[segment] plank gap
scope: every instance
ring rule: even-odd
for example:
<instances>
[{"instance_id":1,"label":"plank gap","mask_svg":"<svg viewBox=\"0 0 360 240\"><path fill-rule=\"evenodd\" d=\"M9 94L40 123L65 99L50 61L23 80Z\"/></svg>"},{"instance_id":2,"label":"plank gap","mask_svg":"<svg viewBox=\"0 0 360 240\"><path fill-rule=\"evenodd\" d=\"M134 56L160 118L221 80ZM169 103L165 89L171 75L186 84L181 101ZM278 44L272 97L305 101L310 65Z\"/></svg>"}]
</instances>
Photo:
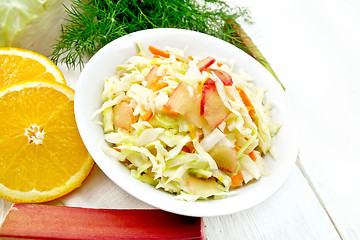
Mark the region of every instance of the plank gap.
<instances>
[{"instance_id":1,"label":"plank gap","mask_svg":"<svg viewBox=\"0 0 360 240\"><path fill-rule=\"evenodd\" d=\"M339 236L340 239L343 240L343 238L336 224L333 220L330 213L329 213L323 200L318 192L317 192L316 188L310 178L310 177L307 173L302 164L298 153L296 164L300 170L304 178L314 193L321 206L324 210Z\"/></svg>"}]
</instances>

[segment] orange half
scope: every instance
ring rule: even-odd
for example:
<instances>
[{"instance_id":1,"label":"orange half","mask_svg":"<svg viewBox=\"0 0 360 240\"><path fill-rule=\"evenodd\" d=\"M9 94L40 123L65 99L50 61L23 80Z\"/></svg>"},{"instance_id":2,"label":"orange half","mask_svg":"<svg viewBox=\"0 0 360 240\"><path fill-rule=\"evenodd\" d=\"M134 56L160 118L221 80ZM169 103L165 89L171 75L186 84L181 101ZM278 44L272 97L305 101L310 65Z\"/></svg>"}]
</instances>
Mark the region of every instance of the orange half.
<instances>
[{"instance_id":1,"label":"orange half","mask_svg":"<svg viewBox=\"0 0 360 240\"><path fill-rule=\"evenodd\" d=\"M63 75L59 69L51 60L44 56L35 52L28 50L16 48L8 47L0 48L0 87L16 82L31 79L41 79L46 80L57 81L61 83L66 83Z\"/></svg>"},{"instance_id":2,"label":"orange half","mask_svg":"<svg viewBox=\"0 0 360 240\"><path fill-rule=\"evenodd\" d=\"M32 203L49 201L60 197L79 187L90 172L94 164L82 141L76 125L74 113L74 90L63 84L46 80L33 80L24 82L20 82L0 88L0 197L15 202Z\"/></svg>"}]
</instances>

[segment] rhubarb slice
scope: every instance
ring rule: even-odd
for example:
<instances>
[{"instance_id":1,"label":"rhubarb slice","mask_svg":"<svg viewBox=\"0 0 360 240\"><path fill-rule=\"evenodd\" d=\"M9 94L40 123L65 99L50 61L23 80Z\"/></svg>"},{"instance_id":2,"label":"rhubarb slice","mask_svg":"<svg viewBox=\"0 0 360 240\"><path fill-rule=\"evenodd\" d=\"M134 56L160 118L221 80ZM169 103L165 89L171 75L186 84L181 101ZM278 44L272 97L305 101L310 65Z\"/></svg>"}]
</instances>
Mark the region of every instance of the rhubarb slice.
<instances>
[{"instance_id":1,"label":"rhubarb slice","mask_svg":"<svg viewBox=\"0 0 360 240\"><path fill-rule=\"evenodd\" d=\"M186 83L182 82L180 82L176 88L174 90L170 96L168 102L167 100L166 106L170 108L173 111L181 114L185 114L187 111L188 106L192 104L191 101L191 97L190 93L187 88Z\"/></svg>"},{"instance_id":2,"label":"rhubarb slice","mask_svg":"<svg viewBox=\"0 0 360 240\"><path fill-rule=\"evenodd\" d=\"M131 127L131 125L134 121L133 111L129 104L125 102L119 102L113 109L113 117L114 125L119 128L126 129L124 130L129 130Z\"/></svg>"},{"instance_id":3,"label":"rhubarb slice","mask_svg":"<svg viewBox=\"0 0 360 240\"><path fill-rule=\"evenodd\" d=\"M210 69L210 71L214 72L215 75L222 81L225 86L231 86L233 83L232 78L230 74L220 69Z\"/></svg>"},{"instance_id":4,"label":"rhubarb slice","mask_svg":"<svg viewBox=\"0 0 360 240\"><path fill-rule=\"evenodd\" d=\"M215 89L215 81L210 77L208 78L207 78L205 82L202 84L205 86L213 86Z\"/></svg>"},{"instance_id":5,"label":"rhubarb slice","mask_svg":"<svg viewBox=\"0 0 360 240\"><path fill-rule=\"evenodd\" d=\"M204 86L202 95L200 112L204 117L207 121L209 125L212 130L214 129L221 123L225 120L230 113L230 112L224 104L221 98L216 90L210 86Z\"/></svg>"},{"instance_id":6,"label":"rhubarb slice","mask_svg":"<svg viewBox=\"0 0 360 240\"><path fill-rule=\"evenodd\" d=\"M84 239L90 239L94 240L101 239L200 239L205 239L203 231L201 218L182 216L156 209L94 209L58 206L17 204L13 204L0 229L0 237L38 239L71 239L75 240Z\"/></svg>"},{"instance_id":7,"label":"rhubarb slice","mask_svg":"<svg viewBox=\"0 0 360 240\"><path fill-rule=\"evenodd\" d=\"M189 192L193 194L200 195L203 197L208 197L220 192L218 185L216 182L215 178L203 179L201 178L189 177L186 182L187 187Z\"/></svg>"},{"instance_id":8,"label":"rhubarb slice","mask_svg":"<svg viewBox=\"0 0 360 240\"><path fill-rule=\"evenodd\" d=\"M145 77L145 79L147 83L147 87L151 86L156 80L158 72L158 65L157 67L156 65L152 67L149 72Z\"/></svg>"},{"instance_id":9,"label":"rhubarb slice","mask_svg":"<svg viewBox=\"0 0 360 240\"><path fill-rule=\"evenodd\" d=\"M208 125L207 122L203 116L202 117L200 112L201 106L201 102L202 96L201 94L197 94L192 97L192 103L188 105L187 111L185 115L188 121L197 127L202 128L206 127Z\"/></svg>"},{"instance_id":10,"label":"rhubarb slice","mask_svg":"<svg viewBox=\"0 0 360 240\"><path fill-rule=\"evenodd\" d=\"M236 155L236 151L232 148L228 146L220 145L218 145L211 149L211 150L209 154L214 160L217 164L218 168L224 171L226 171L232 174L236 173L238 161Z\"/></svg>"},{"instance_id":11,"label":"rhubarb slice","mask_svg":"<svg viewBox=\"0 0 360 240\"><path fill-rule=\"evenodd\" d=\"M202 71L209 67L216 61L214 57L209 57L211 56L207 57L201 60L197 63L197 65L200 71Z\"/></svg>"}]
</instances>

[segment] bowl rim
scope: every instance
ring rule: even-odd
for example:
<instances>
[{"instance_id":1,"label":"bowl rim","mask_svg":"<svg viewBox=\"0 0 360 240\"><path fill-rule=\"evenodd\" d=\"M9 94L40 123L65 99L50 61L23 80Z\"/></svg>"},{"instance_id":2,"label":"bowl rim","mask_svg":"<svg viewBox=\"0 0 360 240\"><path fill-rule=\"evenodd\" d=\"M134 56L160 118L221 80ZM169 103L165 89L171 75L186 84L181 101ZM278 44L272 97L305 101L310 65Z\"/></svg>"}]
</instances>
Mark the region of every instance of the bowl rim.
<instances>
[{"instance_id":1,"label":"bowl rim","mask_svg":"<svg viewBox=\"0 0 360 240\"><path fill-rule=\"evenodd\" d=\"M291 112L290 103L287 96L275 79L261 64L244 52L229 43L215 37L198 32L183 29L167 28L157 28L138 31L119 38L109 43L99 50L87 63L80 73L75 92L74 103L75 119L81 136L86 147L96 163L106 176L118 186L126 192L143 202L160 209L170 212L182 215L200 217L221 216L239 212L252 207L264 201L277 191L284 182L295 164L298 149L297 134L295 126L295 120ZM222 48L228 52L231 51L235 54L239 54L233 59L241 58L247 60L241 64L249 65L257 71L256 74L262 76L268 80L271 87L268 91L281 91L281 99L285 101L282 105L285 111L286 120L286 130L291 131L284 135L290 139L291 144L287 144L288 149L285 154L289 158L282 170L281 176L276 176L276 181L270 185L268 189L264 189L260 197L254 198L252 202L247 201L246 204L241 204L237 205L234 197L241 195L238 190L236 196L232 196L222 199L191 202L165 197L162 192L149 185L147 187L143 186L139 188L138 185L143 183L136 179L131 177L132 179L120 177L113 170L114 166L121 163L113 163L114 159L109 158L104 160L104 156L100 146L95 147L99 142L88 132L88 128L92 124L97 124L92 120L86 119L83 113L84 103L82 99L87 94L87 88L91 88L88 83L89 79L93 77L93 70L107 58L109 54L113 54L113 50L121 46L134 46L136 41L147 39L147 37L156 37L151 41L164 41L165 37L173 39L179 38L178 42L185 37L190 37L194 41L199 41L196 39L204 39L211 42L214 46ZM251 184L240 189L252 187ZM263 176L259 181L266 180ZM150 193L151 197L143 196ZM126 183L120 182L126 179ZM167 197L170 194L165 193Z\"/></svg>"}]
</instances>

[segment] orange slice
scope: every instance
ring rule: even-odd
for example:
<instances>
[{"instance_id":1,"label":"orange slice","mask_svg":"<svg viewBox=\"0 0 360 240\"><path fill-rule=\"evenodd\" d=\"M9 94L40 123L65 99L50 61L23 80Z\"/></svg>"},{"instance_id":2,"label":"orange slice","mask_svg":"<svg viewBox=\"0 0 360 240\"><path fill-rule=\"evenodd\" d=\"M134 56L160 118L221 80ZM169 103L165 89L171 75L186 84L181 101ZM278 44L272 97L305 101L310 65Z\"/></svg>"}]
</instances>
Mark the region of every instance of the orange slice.
<instances>
[{"instance_id":1,"label":"orange slice","mask_svg":"<svg viewBox=\"0 0 360 240\"><path fill-rule=\"evenodd\" d=\"M7 47L5 48L0 48L0 87L16 82L24 80L33 79L40 79L56 81L63 83L66 83L63 75L57 66L49 59L42 55L29 50L22 49L16 48Z\"/></svg>"},{"instance_id":2,"label":"orange slice","mask_svg":"<svg viewBox=\"0 0 360 240\"><path fill-rule=\"evenodd\" d=\"M54 81L40 80L30 80L16 83L0 88L0 197L15 202L29 203L44 202L58 198L70 192L81 185L90 172L94 164L80 137L75 120L73 99L75 91L65 85Z\"/></svg>"}]
</instances>

